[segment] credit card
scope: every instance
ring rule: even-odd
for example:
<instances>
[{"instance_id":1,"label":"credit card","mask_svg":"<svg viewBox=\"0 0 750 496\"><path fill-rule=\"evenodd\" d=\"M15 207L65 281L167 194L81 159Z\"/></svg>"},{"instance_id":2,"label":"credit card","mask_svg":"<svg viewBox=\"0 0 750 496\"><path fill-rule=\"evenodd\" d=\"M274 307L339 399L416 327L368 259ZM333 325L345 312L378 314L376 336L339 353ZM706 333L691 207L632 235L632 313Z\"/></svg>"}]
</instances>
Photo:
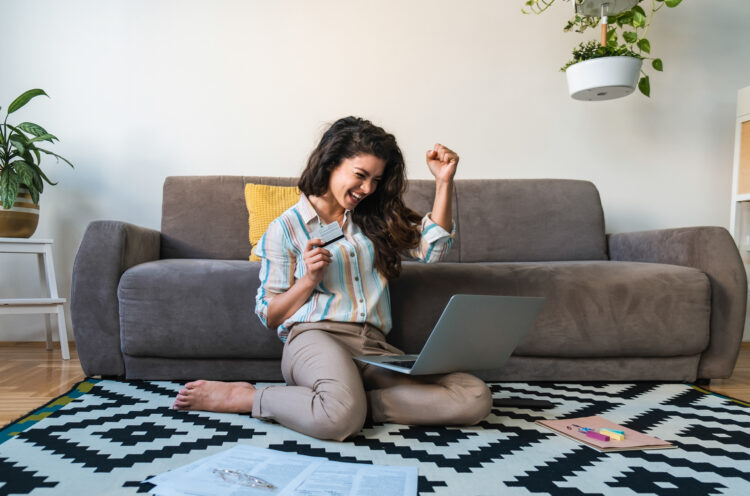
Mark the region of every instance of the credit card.
<instances>
[{"instance_id":1,"label":"credit card","mask_svg":"<svg viewBox=\"0 0 750 496\"><path fill-rule=\"evenodd\" d=\"M337 222L333 222L318 229L311 233L311 239L318 238L323 241L322 248L340 239L344 238L344 234L340 226Z\"/></svg>"}]
</instances>

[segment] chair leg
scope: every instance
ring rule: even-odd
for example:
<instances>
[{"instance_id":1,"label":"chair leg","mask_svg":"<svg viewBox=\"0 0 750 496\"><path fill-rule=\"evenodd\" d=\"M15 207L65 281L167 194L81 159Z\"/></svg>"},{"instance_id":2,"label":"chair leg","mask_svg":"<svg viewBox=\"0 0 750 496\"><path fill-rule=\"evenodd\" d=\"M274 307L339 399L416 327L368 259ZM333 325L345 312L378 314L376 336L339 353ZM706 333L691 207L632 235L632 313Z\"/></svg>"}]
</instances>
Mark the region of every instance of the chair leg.
<instances>
[{"instance_id":1,"label":"chair leg","mask_svg":"<svg viewBox=\"0 0 750 496\"><path fill-rule=\"evenodd\" d=\"M64 305L60 304L58 308L57 316L58 324L58 331L59 335L62 354L62 358L65 360L69 360L70 358L67 335L66 321L65 320Z\"/></svg>"},{"instance_id":2,"label":"chair leg","mask_svg":"<svg viewBox=\"0 0 750 496\"><path fill-rule=\"evenodd\" d=\"M52 350L53 346L52 335L51 318L50 314L45 314L46 341L46 350Z\"/></svg>"}]
</instances>

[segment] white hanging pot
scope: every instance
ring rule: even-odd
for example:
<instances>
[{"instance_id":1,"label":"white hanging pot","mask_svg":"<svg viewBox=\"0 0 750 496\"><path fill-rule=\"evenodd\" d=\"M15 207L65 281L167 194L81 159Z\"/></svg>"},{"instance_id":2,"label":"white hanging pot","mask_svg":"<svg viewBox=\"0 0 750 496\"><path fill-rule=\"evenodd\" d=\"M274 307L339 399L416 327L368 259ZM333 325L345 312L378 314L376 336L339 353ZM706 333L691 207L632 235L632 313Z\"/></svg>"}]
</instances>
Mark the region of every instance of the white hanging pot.
<instances>
[{"instance_id":1,"label":"white hanging pot","mask_svg":"<svg viewBox=\"0 0 750 496\"><path fill-rule=\"evenodd\" d=\"M582 61L570 66L565 70L566 74L570 96L575 99L587 101L615 99L629 95L634 91L637 84L642 63L642 59L626 56L615 56L611 57L603 57Z\"/></svg>"}]
</instances>

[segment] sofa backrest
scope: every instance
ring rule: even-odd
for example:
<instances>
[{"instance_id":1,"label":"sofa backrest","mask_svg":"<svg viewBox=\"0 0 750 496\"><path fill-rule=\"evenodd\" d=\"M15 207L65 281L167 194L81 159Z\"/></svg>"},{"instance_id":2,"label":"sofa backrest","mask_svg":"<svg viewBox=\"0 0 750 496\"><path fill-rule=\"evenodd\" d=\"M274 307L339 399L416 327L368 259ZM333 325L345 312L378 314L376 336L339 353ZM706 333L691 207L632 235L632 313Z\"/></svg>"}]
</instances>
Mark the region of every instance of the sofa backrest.
<instances>
[{"instance_id":1,"label":"sofa backrest","mask_svg":"<svg viewBox=\"0 0 750 496\"><path fill-rule=\"evenodd\" d=\"M593 184L587 181L548 179L528 179L516 180L492 179L488 180L456 180L453 201L453 215L457 228L456 240L445 262L481 262L595 260L607 259L603 212L598 192ZM248 216L244 199L244 184L249 183L288 186L296 185L297 178L242 176L172 176L166 178L163 189L161 258L178 258L247 259L251 248L248 237ZM435 188L432 180L410 180L405 197L406 204L421 214L431 211Z\"/></svg>"},{"instance_id":2,"label":"sofa backrest","mask_svg":"<svg viewBox=\"0 0 750 496\"><path fill-rule=\"evenodd\" d=\"M604 260L608 259L603 210L599 194L594 184L588 181L556 179L500 179L496 180L456 180L458 221L461 231L460 262L479 262L483 261L502 262L592 260Z\"/></svg>"}]
</instances>

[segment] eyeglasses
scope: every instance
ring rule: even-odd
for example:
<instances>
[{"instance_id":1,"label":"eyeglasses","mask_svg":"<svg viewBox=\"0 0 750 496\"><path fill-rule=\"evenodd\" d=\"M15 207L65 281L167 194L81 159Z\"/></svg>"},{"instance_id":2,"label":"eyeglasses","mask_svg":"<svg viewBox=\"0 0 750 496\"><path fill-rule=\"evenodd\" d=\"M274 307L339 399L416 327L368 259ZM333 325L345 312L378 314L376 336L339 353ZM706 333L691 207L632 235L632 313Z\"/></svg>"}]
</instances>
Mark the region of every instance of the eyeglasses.
<instances>
[{"instance_id":1,"label":"eyeglasses","mask_svg":"<svg viewBox=\"0 0 750 496\"><path fill-rule=\"evenodd\" d=\"M260 478L247 474L243 472L230 469L213 469L212 472L217 475L226 482L252 487L271 489L275 489L276 486Z\"/></svg>"}]
</instances>

